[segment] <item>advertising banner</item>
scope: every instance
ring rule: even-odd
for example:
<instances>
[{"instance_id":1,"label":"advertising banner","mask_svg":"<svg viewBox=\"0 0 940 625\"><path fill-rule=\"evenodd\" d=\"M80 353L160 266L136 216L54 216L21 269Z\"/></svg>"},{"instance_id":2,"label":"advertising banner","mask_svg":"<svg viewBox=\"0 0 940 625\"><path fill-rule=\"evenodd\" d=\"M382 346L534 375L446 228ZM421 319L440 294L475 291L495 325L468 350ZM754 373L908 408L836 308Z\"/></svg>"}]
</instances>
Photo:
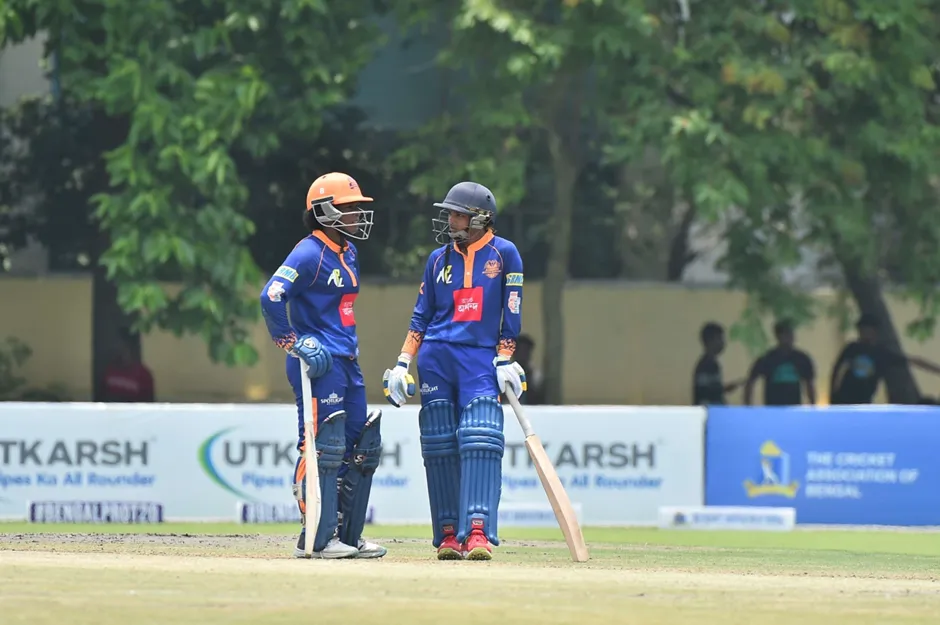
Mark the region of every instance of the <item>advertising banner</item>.
<instances>
[{"instance_id":1,"label":"advertising banner","mask_svg":"<svg viewBox=\"0 0 940 625\"><path fill-rule=\"evenodd\" d=\"M924 406L840 406L824 408L710 408L706 436L706 504L715 505L785 506L795 508L798 523L922 526L940 524L940 457L936 451L940 436L940 408Z\"/></svg>"},{"instance_id":2,"label":"advertising banner","mask_svg":"<svg viewBox=\"0 0 940 625\"><path fill-rule=\"evenodd\" d=\"M24 518L30 502L154 502L167 520L238 520L245 523L295 521L291 484L295 465L297 421L293 405L216 405L170 404L134 405L0 403L0 518ZM660 505L699 505L703 504L704 410L699 408L566 407L529 407L528 414L585 525L655 524ZM374 479L369 516L375 523L425 523L430 520L417 420L418 406L369 406L382 409L383 460ZM502 499L509 511L549 505L525 448L521 430L507 407Z\"/></svg>"},{"instance_id":3,"label":"advertising banner","mask_svg":"<svg viewBox=\"0 0 940 625\"><path fill-rule=\"evenodd\" d=\"M739 506L670 506L660 508L659 529L688 530L762 531L791 531L795 528L796 517L794 508L775 507Z\"/></svg>"}]
</instances>

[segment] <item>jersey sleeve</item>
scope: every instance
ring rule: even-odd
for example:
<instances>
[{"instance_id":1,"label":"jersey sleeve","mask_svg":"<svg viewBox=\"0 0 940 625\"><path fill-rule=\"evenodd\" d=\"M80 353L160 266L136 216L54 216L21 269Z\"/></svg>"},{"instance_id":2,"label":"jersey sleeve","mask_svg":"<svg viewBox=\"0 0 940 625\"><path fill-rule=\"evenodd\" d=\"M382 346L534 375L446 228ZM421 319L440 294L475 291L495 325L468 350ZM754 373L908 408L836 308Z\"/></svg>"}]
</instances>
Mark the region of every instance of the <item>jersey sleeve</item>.
<instances>
[{"instance_id":1,"label":"jersey sleeve","mask_svg":"<svg viewBox=\"0 0 940 625\"><path fill-rule=\"evenodd\" d=\"M434 308L434 291L433 270L436 256L433 252L428 258L406 338L402 348L402 353L415 357L422 342L428 326L433 316Z\"/></svg>"},{"instance_id":2,"label":"jersey sleeve","mask_svg":"<svg viewBox=\"0 0 940 625\"><path fill-rule=\"evenodd\" d=\"M503 313L498 352L500 356L512 357L516 347L516 340L521 333L522 325L522 318L521 314L523 290L523 265L521 257L515 246L510 243L503 252L504 266L503 291Z\"/></svg>"},{"instance_id":3,"label":"jersey sleeve","mask_svg":"<svg viewBox=\"0 0 940 625\"><path fill-rule=\"evenodd\" d=\"M260 294L262 316L272 340L283 349L288 350L296 343L297 336L288 319L287 303L294 295L315 279L315 273L319 266L318 250L317 246L298 244L268 281Z\"/></svg>"}]
</instances>

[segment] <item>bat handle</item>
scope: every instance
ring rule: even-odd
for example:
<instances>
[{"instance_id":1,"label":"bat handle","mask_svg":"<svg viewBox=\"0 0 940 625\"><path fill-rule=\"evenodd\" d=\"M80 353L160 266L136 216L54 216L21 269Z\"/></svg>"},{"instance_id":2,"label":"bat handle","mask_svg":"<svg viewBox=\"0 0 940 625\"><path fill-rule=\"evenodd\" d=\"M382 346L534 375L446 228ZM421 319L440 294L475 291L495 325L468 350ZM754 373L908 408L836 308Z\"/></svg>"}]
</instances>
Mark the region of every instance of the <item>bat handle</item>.
<instances>
[{"instance_id":1,"label":"bat handle","mask_svg":"<svg viewBox=\"0 0 940 625\"><path fill-rule=\"evenodd\" d=\"M504 394L514 413L523 431L525 438L527 438L535 434L532 425L525 415L520 403L518 399L512 391Z\"/></svg>"}]
</instances>

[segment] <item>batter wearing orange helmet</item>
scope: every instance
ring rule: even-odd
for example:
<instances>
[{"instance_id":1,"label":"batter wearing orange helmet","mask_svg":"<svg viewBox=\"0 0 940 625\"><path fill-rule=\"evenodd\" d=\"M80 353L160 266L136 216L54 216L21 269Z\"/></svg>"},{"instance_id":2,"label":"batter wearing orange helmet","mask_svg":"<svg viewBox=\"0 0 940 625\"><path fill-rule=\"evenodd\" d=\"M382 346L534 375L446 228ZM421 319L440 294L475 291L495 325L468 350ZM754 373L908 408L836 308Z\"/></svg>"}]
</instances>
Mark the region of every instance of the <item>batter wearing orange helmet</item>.
<instances>
[{"instance_id":1,"label":"batter wearing orange helmet","mask_svg":"<svg viewBox=\"0 0 940 625\"><path fill-rule=\"evenodd\" d=\"M363 195L356 180L343 173L328 173L315 180L308 190L303 222L311 234L300 241L264 287L260 299L264 320L275 344L287 351L286 373L295 395L298 412L298 450L303 451L304 437L302 375L302 362L307 364L317 425L316 441L321 497L321 515L314 543L315 558L375 558L385 556L386 548L362 539L374 471L378 467L381 454L380 411L367 415L366 393L358 358L359 353L354 307L359 291L359 268L357 251L350 239L366 240L371 233L373 212L360 207L373 199ZM304 501L306 470L301 452L294 473L294 493L302 514L307 510ZM294 556L304 557L305 530L301 530ZM286 310L290 302L290 319Z\"/></svg>"}]
</instances>

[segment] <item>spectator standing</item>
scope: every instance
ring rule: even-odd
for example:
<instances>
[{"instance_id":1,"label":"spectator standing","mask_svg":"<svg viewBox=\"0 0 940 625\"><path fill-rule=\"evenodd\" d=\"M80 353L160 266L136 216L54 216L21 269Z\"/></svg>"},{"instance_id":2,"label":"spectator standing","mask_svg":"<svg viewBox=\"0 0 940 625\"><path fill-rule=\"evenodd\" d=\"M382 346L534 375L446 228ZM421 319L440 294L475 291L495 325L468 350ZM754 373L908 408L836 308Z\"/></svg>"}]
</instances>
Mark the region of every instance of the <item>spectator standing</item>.
<instances>
[{"instance_id":1,"label":"spectator standing","mask_svg":"<svg viewBox=\"0 0 940 625\"><path fill-rule=\"evenodd\" d=\"M792 323L786 319L775 323L774 332L777 342L777 346L768 351L755 361L749 373L744 392L745 405L752 405L753 387L758 378L763 378L764 392L764 405L773 406L799 405L803 403L803 392L804 386L809 404L816 404L815 369L811 356L795 347L795 335Z\"/></svg>"},{"instance_id":2,"label":"spectator standing","mask_svg":"<svg viewBox=\"0 0 940 625\"><path fill-rule=\"evenodd\" d=\"M701 327L700 338L703 348L703 353L697 362L693 374L693 405L722 405L726 403L725 393L732 392L741 385L742 381L735 381L724 385L722 370L718 357L724 350L726 344L724 330L720 324L713 322L708 322Z\"/></svg>"},{"instance_id":3,"label":"spectator standing","mask_svg":"<svg viewBox=\"0 0 940 625\"><path fill-rule=\"evenodd\" d=\"M879 330L877 317L869 313L861 314L856 326L859 337L845 346L833 366L830 383L830 403L835 405L858 404L868 404L872 402L879 383L891 367L908 364L935 374L940 374L940 366L917 357L908 357L879 343Z\"/></svg>"},{"instance_id":4,"label":"spectator standing","mask_svg":"<svg viewBox=\"0 0 940 625\"><path fill-rule=\"evenodd\" d=\"M155 401L154 384L152 374L139 358L129 335L123 333L117 342L114 356L103 373L104 402L146 403Z\"/></svg>"}]
</instances>

